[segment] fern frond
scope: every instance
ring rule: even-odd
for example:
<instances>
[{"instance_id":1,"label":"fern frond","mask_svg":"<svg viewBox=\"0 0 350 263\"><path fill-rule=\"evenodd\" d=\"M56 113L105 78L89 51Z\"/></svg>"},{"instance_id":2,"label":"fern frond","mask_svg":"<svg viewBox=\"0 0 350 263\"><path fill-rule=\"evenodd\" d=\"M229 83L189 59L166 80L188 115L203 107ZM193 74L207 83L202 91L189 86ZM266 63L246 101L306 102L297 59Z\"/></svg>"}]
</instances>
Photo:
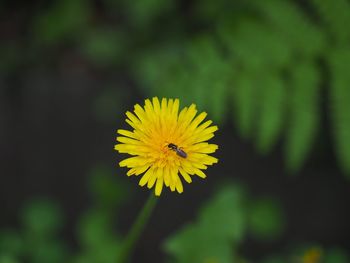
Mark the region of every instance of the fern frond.
<instances>
[{"instance_id":1,"label":"fern frond","mask_svg":"<svg viewBox=\"0 0 350 263\"><path fill-rule=\"evenodd\" d=\"M331 53L329 58L331 77L330 97L331 101L330 110L331 111L335 148L339 162L345 173L350 177L350 76L349 72L350 64L350 49L339 49L341 48L335 50Z\"/></svg>"},{"instance_id":2,"label":"fern frond","mask_svg":"<svg viewBox=\"0 0 350 263\"><path fill-rule=\"evenodd\" d=\"M287 66L291 60L292 51L289 43L274 31L270 29L266 24L251 20L243 19L238 24L236 29L230 33L231 37L223 37L227 40L226 44L233 54L246 66L252 69L256 69L268 67L278 68Z\"/></svg>"},{"instance_id":3,"label":"fern frond","mask_svg":"<svg viewBox=\"0 0 350 263\"><path fill-rule=\"evenodd\" d=\"M221 123L224 119L227 106L226 100L228 91L228 80L230 76L231 65L228 64L223 58L214 40L207 36L201 36L192 40L186 50L187 58L188 56L189 69L191 72L191 89L193 89L194 98L196 101L199 107L202 106L202 108L208 110L214 120Z\"/></svg>"},{"instance_id":4,"label":"fern frond","mask_svg":"<svg viewBox=\"0 0 350 263\"><path fill-rule=\"evenodd\" d=\"M242 137L248 138L252 136L252 134L255 122L256 107L256 103L258 96L257 91L257 87L256 82L252 73L242 70L236 74L232 89L232 97L233 113L234 122L237 123L238 129Z\"/></svg>"},{"instance_id":5,"label":"fern frond","mask_svg":"<svg viewBox=\"0 0 350 263\"><path fill-rule=\"evenodd\" d=\"M350 38L350 30L347 28L350 24L350 5L349 1L345 0L311 0L311 1L319 15L321 19L325 24L335 40L339 43L344 43L349 42Z\"/></svg>"},{"instance_id":6,"label":"fern frond","mask_svg":"<svg viewBox=\"0 0 350 263\"><path fill-rule=\"evenodd\" d=\"M310 62L304 62L295 66L291 74L291 84L289 98L289 114L286 134L285 151L287 168L292 172L296 172L301 167L312 147L319 124L319 92L320 75L318 70L314 64Z\"/></svg>"},{"instance_id":7,"label":"fern frond","mask_svg":"<svg viewBox=\"0 0 350 263\"><path fill-rule=\"evenodd\" d=\"M37 43L43 44L53 45L66 40L74 36L81 37L86 28L92 7L89 2L80 0L66 0L62 1L54 1L53 5L45 12L35 17L33 26L34 36L36 39Z\"/></svg>"},{"instance_id":8,"label":"fern frond","mask_svg":"<svg viewBox=\"0 0 350 263\"><path fill-rule=\"evenodd\" d=\"M259 98L258 104L257 129L256 140L257 138L257 148L261 153L266 154L272 147L278 139L284 124L284 119L286 111L285 107L286 93L286 86L280 76L277 72L269 72L261 76L259 83L260 83L259 87L261 96Z\"/></svg>"},{"instance_id":9,"label":"fern frond","mask_svg":"<svg viewBox=\"0 0 350 263\"><path fill-rule=\"evenodd\" d=\"M125 2L123 8L128 17L132 18L131 22L135 25L141 27L145 27L149 25L154 20L163 14L174 8L175 4L173 0L145 0L141 1L132 2L128 3L128 1L123 1Z\"/></svg>"},{"instance_id":10,"label":"fern frond","mask_svg":"<svg viewBox=\"0 0 350 263\"><path fill-rule=\"evenodd\" d=\"M322 30L312 23L305 13L292 2L294 1L272 0L267 0L265 1L254 1L254 3L263 16L268 22L271 28L273 28L289 43L300 53L307 56L313 56L321 53L324 49L326 45L326 38Z\"/></svg>"},{"instance_id":11,"label":"fern frond","mask_svg":"<svg viewBox=\"0 0 350 263\"><path fill-rule=\"evenodd\" d=\"M228 94L229 86L229 78L232 73L227 73L228 71L223 68L221 72L217 72L213 77L212 81L213 81L211 86L209 89L211 94L210 95L210 104L208 108L208 112L209 111L213 117L213 119L220 123L222 123L226 115L227 109L228 111L228 106L229 100L227 94Z\"/></svg>"},{"instance_id":12,"label":"fern frond","mask_svg":"<svg viewBox=\"0 0 350 263\"><path fill-rule=\"evenodd\" d=\"M186 75L186 71L184 68L183 58L179 49L177 49L172 46L167 46L160 49L151 50L142 57L134 66L134 70L136 77L142 81L142 86L147 94L151 96L177 96L182 98L186 91L182 89L183 85L179 85L182 79L185 83L189 84L190 82ZM183 87L188 89L188 86Z\"/></svg>"}]
</instances>

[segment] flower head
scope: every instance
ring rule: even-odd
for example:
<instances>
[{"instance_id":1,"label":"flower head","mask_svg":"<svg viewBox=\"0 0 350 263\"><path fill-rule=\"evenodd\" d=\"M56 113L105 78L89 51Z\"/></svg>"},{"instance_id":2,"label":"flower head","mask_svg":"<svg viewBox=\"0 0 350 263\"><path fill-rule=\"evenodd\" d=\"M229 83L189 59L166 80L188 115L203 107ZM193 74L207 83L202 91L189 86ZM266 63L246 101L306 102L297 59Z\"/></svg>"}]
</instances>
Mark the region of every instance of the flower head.
<instances>
[{"instance_id":1,"label":"flower head","mask_svg":"<svg viewBox=\"0 0 350 263\"><path fill-rule=\"evenodd\" d=\"M134 113L126 112L127 117L126 122L132 127L132 131L120 129L116 132L121 135L116 138L119 144L115 145L115 149L120 153L126 153L134 156L123 160L118 165L129 168L127 176L144 174L139 182L140 187L146 185L150 190L155 184L155 193L158 197L162 193L163 184L171 189L171 191L183 192L182 178L188 183L192 182L191 176L196 175L202 178L206 177L203 171L210 165L217 163L218 159L207 154L213 153L217 150L218 146L214 144L210 144L206 142L214 136L214 132L219 128L216 126L211 126L212 122L210 120L203 122L207 114L203 112L196 116L197 112L196 107L194 104L184 108L179 112L179 100L167 99L163 98L160 102L155 96L151 101L146 98L144 108L137 104L134 107Z\"/></svg>"}]
</instances>

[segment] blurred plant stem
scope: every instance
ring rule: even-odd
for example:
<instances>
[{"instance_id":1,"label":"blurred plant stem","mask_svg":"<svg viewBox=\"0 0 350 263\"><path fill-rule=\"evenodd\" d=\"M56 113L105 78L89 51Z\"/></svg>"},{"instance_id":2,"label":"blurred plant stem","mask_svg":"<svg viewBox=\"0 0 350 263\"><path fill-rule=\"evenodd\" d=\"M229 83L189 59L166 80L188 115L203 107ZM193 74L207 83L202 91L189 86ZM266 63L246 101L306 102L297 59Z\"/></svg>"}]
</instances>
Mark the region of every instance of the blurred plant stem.
<instances>
[{"instance_id":1,"label":"blurred plant stem","mask_svg":"<svg viewBox=\"0 0 350 263\"><path fill-rule=\"evenodd\" d=\"M150 216L156 204L158 197L155 196L153 192L151 192L150 195L147 200L137 218L123 243L123 246L121 250L118 258L117 263L127 263L136 243L140 236L147 223Z\"/></svg>"}]
</instances>

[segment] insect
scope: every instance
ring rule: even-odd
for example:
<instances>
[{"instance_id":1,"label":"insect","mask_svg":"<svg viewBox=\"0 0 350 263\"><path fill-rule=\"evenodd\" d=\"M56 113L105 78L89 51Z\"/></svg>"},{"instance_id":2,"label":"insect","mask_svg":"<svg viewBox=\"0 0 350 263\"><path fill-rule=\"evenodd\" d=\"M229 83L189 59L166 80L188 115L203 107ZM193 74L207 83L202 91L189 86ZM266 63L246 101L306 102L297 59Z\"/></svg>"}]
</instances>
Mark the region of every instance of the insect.
<instances>
[{"instance_id":1,"label":"insect","mask_svg":"<svg viewBox=\"0 0 350 263\"><path fill-rule=\"evenodd\" d=\"M183 148L179 147L176 145L172 143L170 143L166 146L168 146L168 148L176 152L177 155L183 158L187 158L187 153L183 150L181 149Z\"/></svg>"}]
</instances>

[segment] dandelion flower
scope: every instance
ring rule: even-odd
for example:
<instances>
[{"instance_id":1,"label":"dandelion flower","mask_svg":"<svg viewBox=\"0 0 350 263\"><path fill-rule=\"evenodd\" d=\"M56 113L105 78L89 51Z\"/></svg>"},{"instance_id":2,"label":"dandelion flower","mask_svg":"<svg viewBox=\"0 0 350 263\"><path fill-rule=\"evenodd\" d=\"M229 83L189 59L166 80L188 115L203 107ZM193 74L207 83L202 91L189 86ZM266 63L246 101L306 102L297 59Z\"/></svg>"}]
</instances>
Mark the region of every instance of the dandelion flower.
<instances>
[{"instance_id":1,"label":"dandelion flower","mask_svg":"<svg viewBox=\"0 0 350 263\"><path fill-rule=\"evenodd\" d=\"M208 155L214 153L219 147L215 144L210 144L206 142L214 136L214 132L219 128L216 126L211 126L212 121L208 120L203 122L207 115L204 111L197 116L197 112L195 104L186 107L179 111L179 100L167 99L163 98L160 102L156 96L152 100L146 99L143 108L138 103L134 107L134 113L126 112L127 117L126 122L132 127L132 131L120 129L116 132L121 135L117 137L118 144L114 148L120 153L125 153L133 156L125 159L119 163L120 166L129 168L127 176L143 174L139 182L140 186L146 186L150 189L155 186L155 195L160 196L164 185L174 191L182 194L183 190L182 178L188 183L192 182L191 176L197 175L202 178L207 177L203 171L208 166L218 162L218 159Z\"/></svg>"}]
</instances>

